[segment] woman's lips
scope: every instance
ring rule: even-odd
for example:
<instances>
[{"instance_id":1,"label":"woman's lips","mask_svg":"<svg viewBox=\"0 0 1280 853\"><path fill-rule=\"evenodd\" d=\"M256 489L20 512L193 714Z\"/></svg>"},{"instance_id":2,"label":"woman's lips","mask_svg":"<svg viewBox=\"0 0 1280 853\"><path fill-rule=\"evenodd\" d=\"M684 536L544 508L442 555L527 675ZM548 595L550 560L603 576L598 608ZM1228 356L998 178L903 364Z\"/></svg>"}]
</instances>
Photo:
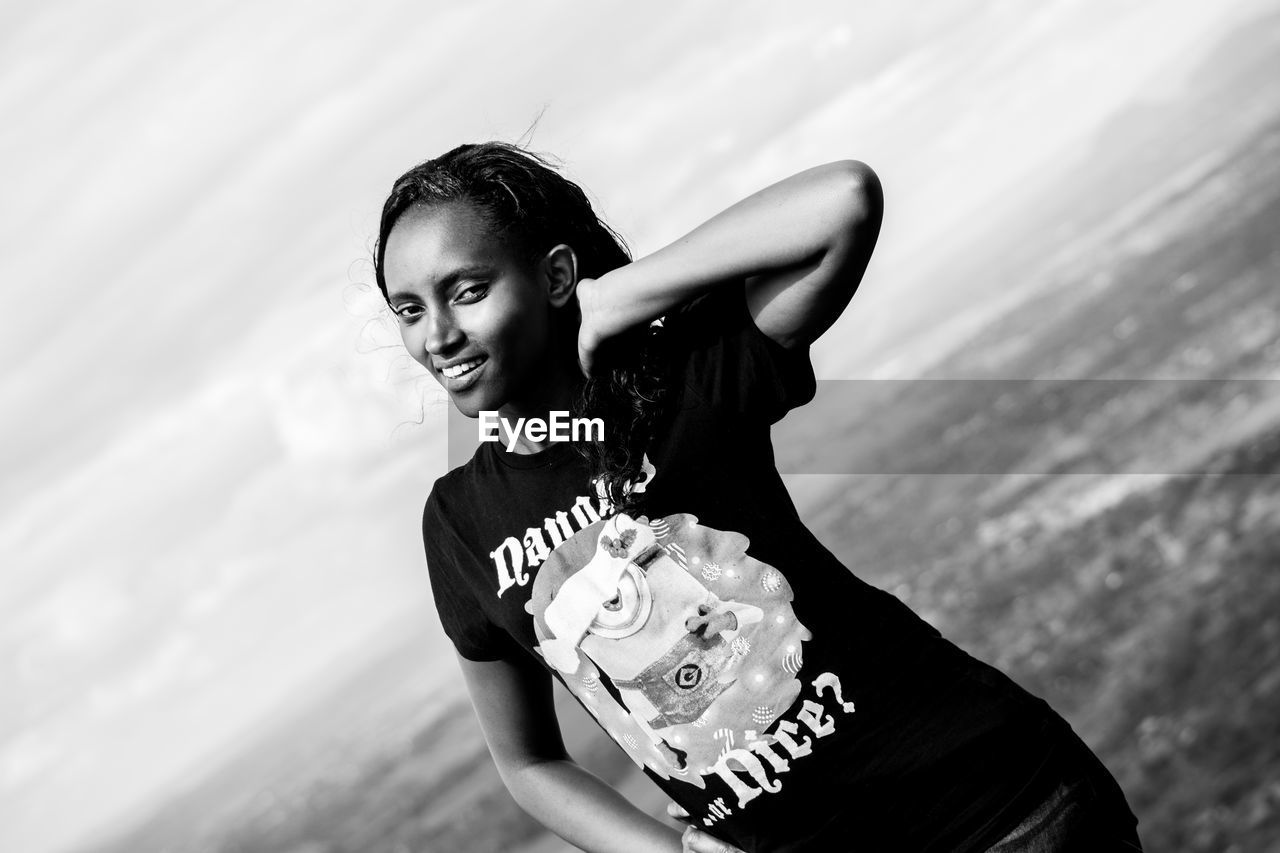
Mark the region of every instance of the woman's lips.
<instances>
[{"instance_id":1,"label":"woman's lips","mask_svg":"<svg viewBox=\"0 0 1280 853\"><path fill-rule=\"evenodd\" d=\"M464 390L476 381L484 365L487 361L487 357L481 356L459 364L454 367L440 370L439 374L447 390L454 392Z\"/></svg>"}]
</instances>

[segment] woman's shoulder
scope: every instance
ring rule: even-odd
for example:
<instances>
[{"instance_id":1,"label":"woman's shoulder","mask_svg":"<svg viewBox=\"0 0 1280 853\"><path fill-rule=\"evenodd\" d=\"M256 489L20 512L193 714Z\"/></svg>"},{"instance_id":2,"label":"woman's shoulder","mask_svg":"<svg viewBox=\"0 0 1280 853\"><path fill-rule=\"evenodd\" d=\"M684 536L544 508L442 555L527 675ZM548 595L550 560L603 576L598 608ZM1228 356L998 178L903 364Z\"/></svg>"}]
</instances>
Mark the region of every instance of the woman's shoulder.
<instances>
[{"instance_id":1,"label":"woman's shoulder","mask_svg":"<svg viewBox=\"0 0 1280 853\"><path fill-rule=\"evenodd\" d=\"M428 564L431 565L431 553L450 555L446 562L455 562L474 549L476 533L474 523L478 509L486 503L485 495L477 493L475 485L484 483L484 478L473 477L465 465L450 471L436 479L424 503L421 521L421 533L428 552Z\"/></svg>"},{"instance_id":2,"label":"woman's shoulder","mask_svg":"<svg viewBox=\"0 0 1280 853\"><path fill-rule=\"evenodd\" d=\"M736 415L757 417L772 425L791 409L808 403L816 394L816 380L808 347L785 348L758 328L747 304L744 279L710 289L684 305L664 319L663 329L672 361L682 369L685 382L708 404Z\"/></svg>"},{"instance_id":3,"label":"woman's shoulder","mask_svg":"<svg viewBox=\"0 0 1280 853\"><path fill-rule=\"evenodd\" d=\"M493 478L484 476L483 469L486 444L482 443L468 462L450 470L435 480L427 496L424 507L424 524L429 520L438 524L458 510L483 499L485 486L494 484Z\"/></svg>"}]
</instances>

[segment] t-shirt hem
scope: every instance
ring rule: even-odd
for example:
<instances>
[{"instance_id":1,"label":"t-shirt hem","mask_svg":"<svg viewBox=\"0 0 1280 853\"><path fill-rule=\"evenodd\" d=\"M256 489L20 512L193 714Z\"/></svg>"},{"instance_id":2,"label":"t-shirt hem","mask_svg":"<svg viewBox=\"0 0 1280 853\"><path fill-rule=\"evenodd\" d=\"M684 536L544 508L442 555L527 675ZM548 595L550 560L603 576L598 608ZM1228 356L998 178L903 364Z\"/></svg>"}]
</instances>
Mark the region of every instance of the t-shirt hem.
<instances>
[{"instance_id":1,"label":"t-shirt hem","mask_svg":"<svg viewBox=\"0 0 1280 853\"><path fill-rule=\"evenodd\" d=\"M1054 763L1062 748L1063 740L1052 717L1044 718L1040 731L1051 738L1048 749L1036 767L1029 775L1024 785L1010 797L1007 804L957 846L949 849L957 853L981 853L1005 836L1027 816L1043 798L1049 795L1058 781L1052 773Z\"/></svg>"}]
</instances>

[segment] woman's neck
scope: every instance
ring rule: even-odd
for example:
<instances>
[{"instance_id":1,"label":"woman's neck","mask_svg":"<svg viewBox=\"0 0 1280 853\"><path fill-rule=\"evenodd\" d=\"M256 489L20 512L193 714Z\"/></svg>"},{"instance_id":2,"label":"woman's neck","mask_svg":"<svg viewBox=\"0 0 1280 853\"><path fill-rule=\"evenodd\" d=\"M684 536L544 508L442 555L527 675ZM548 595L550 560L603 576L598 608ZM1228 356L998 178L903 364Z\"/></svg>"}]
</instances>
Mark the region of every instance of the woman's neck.
<instances>
[{"instance_id":1,"label":"woman's neck","mask_svg":"<svg viewBox=\"0 0 1280 853\"><path fill-rule=\"evenodd\" d=\"M499 408L499 415L505 423L500 432L506 442L510 431L517 436L511 452L522 454L533 454L547 449L558 441L549 428L555 420L565 420L571 416L581 380L567 375L562 375L554 382L540 389L541 393L525 398L510 401Z\"/></svg>"}]
</instances>

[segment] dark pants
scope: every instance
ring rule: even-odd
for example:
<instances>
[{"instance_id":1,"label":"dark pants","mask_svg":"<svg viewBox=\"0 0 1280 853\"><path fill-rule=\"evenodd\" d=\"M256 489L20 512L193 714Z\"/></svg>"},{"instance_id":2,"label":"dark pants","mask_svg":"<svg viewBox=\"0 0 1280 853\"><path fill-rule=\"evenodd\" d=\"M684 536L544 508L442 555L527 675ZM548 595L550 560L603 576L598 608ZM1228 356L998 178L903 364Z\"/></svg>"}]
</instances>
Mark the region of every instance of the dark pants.
<instances>
[{"instance_id":1,"label":"dark pants","mask_svg":"<svg viewBox=\"0 0 1280 853\"><path fill-rule=\"evenodd\" d=\"M1057 788L1009 833L989 849L988 853L1104 853L1108 851L1142 851L1136 827L1137 822L1114 778L1084 743L1072 735L1070 744L1065 747L1063 779Z\"/></svg>"}]
</instances>

